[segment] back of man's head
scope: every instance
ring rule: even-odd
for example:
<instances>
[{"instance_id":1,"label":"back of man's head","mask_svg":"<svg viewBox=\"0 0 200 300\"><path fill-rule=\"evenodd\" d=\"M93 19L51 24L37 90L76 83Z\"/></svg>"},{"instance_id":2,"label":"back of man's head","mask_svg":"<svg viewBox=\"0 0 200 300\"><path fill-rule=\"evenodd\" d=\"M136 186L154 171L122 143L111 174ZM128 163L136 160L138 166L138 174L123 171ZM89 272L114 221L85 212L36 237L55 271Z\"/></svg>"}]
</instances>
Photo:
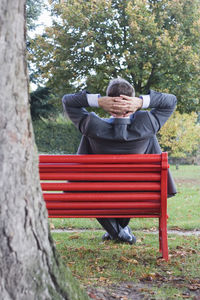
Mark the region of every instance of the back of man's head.
<instances>
[{"instance_id":1,"label":"back of man's head","mask_svg":"<svg viewBox=\"0 0 200 300\"><path fill-rule=\"evenodd\" d=\"M110 81L106 91L106 95L112 97L117 97L121 95L122 95L131 96L129 97L135 96L135 91L133 87L129 82L124 79L120 78L117 78Z\"/></svg>"}]
</instances>

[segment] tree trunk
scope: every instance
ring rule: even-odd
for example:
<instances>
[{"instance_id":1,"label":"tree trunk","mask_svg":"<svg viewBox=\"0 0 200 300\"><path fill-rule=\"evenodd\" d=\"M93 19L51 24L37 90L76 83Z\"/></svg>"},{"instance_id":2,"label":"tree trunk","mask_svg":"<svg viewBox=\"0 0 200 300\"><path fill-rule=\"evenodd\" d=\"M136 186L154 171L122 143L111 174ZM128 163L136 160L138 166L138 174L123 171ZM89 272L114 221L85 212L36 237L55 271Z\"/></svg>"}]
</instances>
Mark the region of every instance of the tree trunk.
<instances>
[{"instance_id":1,"label":"tree trunk","mask_svg":"<svg viewBox=\"0 0 200 300\"><path fill-rule=\"evenodd\" d=\"M0 298L4 300L15 299L23 300L40 299L88 299L87 295L82 291L68 269L62 265L56 253L49 231L47 213L41 192L38 171L38 156L36 150L30 116L28 97L28 91L27 68L25 58L25 23L24 16L25 0L1 0L0 5L0 124Z\"/></svg>"}]
</instances>

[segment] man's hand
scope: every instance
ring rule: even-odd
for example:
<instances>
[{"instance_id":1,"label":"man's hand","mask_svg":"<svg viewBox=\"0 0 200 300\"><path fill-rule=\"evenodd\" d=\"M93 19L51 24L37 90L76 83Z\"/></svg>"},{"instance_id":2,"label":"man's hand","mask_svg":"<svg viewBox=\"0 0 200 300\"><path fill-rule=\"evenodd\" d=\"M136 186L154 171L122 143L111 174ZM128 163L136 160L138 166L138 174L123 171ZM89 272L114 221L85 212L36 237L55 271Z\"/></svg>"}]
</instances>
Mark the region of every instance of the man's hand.
<instances>
[{"instance_id":1,"label":"man's hand","mask_svg":"<svg viewBox=\"0 0 200 300\"><path fill-rule=\"evenodd\" d=\"M120 97L109 97L107 96L99 98L98 101L99 107L101 107L106 111L115 117L127 117L142 107L143 101L142 99L135 97L131 97L124 95L120 95Z\"/></svg>"},{"instance_id":2,"label":"man's hand","mask_svg":"<svg viewBox=\"0 0 200 300\"><path fill-rule=\"evenodd\" d=\"M126 117L134 113L138 110L142 108L143 103L143 99L136 97L131 97L124 95L120 95L120 98L126 101L127 101L126 107L128 108L127 113L123 116Z\"/></svg>"},{"instance_id":3,"label":"man's hand","mask_svg":"<svg viewBox=\"0 0 200 300\"><path fill-rule=\"evenodd\" d=\"M123 116L128 110L130 106L129 102L126 100L124 100L120 97L110 97L106 96L104 97L100 97L98 100L99 107L103 108L106 111L110 114L114 116Z\"/></svg>"}]
</instances>

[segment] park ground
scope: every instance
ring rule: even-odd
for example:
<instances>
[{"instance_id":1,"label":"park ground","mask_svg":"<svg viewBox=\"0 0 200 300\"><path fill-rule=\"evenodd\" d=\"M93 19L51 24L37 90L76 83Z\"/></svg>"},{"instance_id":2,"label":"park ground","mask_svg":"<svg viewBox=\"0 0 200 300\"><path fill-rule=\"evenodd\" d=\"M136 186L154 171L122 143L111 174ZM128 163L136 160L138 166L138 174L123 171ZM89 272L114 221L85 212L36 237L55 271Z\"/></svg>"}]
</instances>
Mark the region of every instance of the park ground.
<instances>
[{"instance_id":1,"label":"park ground","mask_svg":"<svg viewBox=\"0 0 200 300\"><path fill-rule=\"evenodd\" d=\"M158 235L156 231L158 227L158 223L157 219L135 219L130 221L130 227L137 237L137 243L132 246L111 241L102 242L101 237L103 233L100 226L96 220L90 219L50 219L50 225L57 249L66 265L70 268L73 274L87 291L91 299L101 300L114 299L128 300L135 299L191 299L200 300L200 237L197 233L200 228L200 166L179 166L178 170L172 165L171 170L174 176L178 189L178 193L175 198L168 199L168 226L169 232L168 236L169 250L169 262L165 262L160 256L158 245ZM55 229L62 229L59 233Z\"/></svg>"}]
</instances>

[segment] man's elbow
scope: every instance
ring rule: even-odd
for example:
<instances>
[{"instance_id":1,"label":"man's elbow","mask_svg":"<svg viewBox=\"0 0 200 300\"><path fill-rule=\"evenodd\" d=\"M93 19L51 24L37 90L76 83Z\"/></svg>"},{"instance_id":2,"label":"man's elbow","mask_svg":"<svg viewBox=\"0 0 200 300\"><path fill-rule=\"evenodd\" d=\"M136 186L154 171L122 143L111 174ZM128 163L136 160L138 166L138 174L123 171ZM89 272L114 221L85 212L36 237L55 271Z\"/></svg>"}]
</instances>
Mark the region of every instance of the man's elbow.
<instances>
[{"instance_id":1,"label":"man's elbow","mask_svg":"<svg viewBox=\"0 0 200 300\"><path fill-rule=\"evenodd\" d=\"M68 103L67 99L67 95L64 95L62 99L62 103L64 111L67 112Z\"/></svg>"},{"instance_id":2,"label":"man's elbow","mask_svg":"<svg viewBox=\"0 0 200 300\"><path fill-rule=\"evenodd\" d=\"M174 102L177 103L177 97L176 96L172 94Z\"/></svg>"},{"instance_id":3,"label":"man's elbow","mask_svg":"<svg viewBox=\"0 0 200 300\"><path fill-rule=\"evenodd\" d=\"M170 93L171 99L171 100L173 104L174 108L177 104L177 97L175 95L171 94Z\"/></svg>"},{"instance_id":4,"label":"man's elbow","mask_svg":"<svg viewBox=\"0 0 200 300\"><path fill-rule=\"evenodd\" d=\"M67 102L67 98L65 94L62 99L62 104L65 105L66 105Z\"/></svg>"}]
</instances>

